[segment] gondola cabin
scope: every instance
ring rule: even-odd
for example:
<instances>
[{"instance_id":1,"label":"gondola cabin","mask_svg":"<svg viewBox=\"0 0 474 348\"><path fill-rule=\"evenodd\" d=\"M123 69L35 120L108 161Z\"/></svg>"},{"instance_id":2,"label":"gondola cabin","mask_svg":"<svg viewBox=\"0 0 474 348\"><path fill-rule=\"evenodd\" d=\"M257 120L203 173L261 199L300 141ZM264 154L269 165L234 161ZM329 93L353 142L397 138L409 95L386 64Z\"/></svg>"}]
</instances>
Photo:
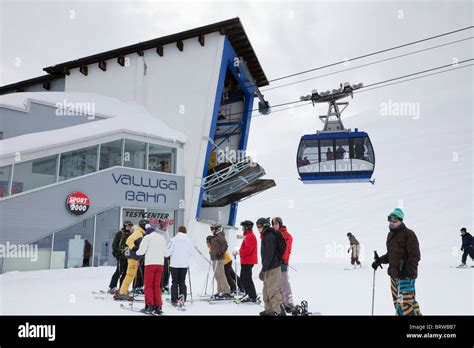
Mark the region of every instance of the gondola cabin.
<instances>
[{"instance_id":1,"label":"gondola cabin","mask_svg":"<svg viewBox=\"0 0 474 348\"><path fill-rule=\"evenodd\" d=\"M304 183L357 182L367 182L371 179L375 165L375 158L373 148L368 133L356 130L352 132L333 132L305 135L301 138L297 154L297 167L300 179Z\"/></svg>"}]
</instances>

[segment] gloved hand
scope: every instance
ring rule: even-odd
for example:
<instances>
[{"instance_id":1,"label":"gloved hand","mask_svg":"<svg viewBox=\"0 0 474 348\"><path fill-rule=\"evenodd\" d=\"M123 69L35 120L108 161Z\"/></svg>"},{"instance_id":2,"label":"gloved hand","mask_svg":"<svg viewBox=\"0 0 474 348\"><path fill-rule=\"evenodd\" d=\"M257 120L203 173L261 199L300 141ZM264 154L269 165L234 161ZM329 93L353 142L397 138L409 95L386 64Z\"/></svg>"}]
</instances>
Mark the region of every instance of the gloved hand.
<instances>
[{"instance_id":1,"label":"gloved hand","mask_svg":"<svg viewBox=\"0 0 474 348\"><path fill-rule=\"evenodd\" d=\"M347 251L348 254L350 251L350 247Z\"/></svg>"},{"instance_id":2,"label":"gloved hand","mask_svg":"<svg viewBox=\"0 0 474 348\"><path fill-rule=\"evenodd\" d=\"M379 259L376 259L372 264L372 267L375 271L381 264L380 262Z\"/></svg>"},{"instance_id":3,"label":"gloved hand","mask_svg":"<svg viewBox=\"0 0 474 348\"><path fill-rule=\"evenodd\" d=\"M264 281L264 273L262 270L259 274L259 279L262 281Z\"/></svg>"},{"instance_id":4,"label":"gloved hand","mask_svg":"<svg viewBox=\"0 0 474 348\"><path fill-rule=\"evenodd\" d=\"M113 251L112 254L114 258L118 258L118 252L117 251Z\"/></svg>"},{"instance_id":5,"label":"gloved hand","mask_svg":"<svg viewBox=\"0 0 474 348\"><path fill-rule=\"evenodd\" d=\"M239 255L239 251L238 250L234 250L236 251L233 251L232 255L233 253L233 256L235 256Z\"/></svg>"},{"instance_id":6,"label":"gloved hand","mask_svg":"<svg viewBox=\"0 0 474 348\"><path fill-rule=\"evenodd\" d=\"M464 248L462 246L460 250L463 251L464 251Z\"/></svg>"}]
</instances>

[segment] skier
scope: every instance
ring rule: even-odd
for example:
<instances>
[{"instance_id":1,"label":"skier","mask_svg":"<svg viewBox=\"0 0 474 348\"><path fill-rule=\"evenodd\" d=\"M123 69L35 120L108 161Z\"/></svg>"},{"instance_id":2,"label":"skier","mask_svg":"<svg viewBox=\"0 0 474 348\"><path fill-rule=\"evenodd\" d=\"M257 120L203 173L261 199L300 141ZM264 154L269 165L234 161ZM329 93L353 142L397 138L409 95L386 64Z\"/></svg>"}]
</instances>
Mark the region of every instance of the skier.
<instances>
[{"instance_id":1,"label":"skier","mask_svg":"<svg viewBox=\"0 0 474 348\"><path fill-rule=\"evenodd\" d=\"M462 241L461 251L463 251L462 260L462 264L458 267L465 267L466 265L467 256L469 255L474 262L474 240L471 234L466 231L468 230L464 227L460 229Z\"/></svg>"},{"instance_id":2,"label":"skier","mask_svg":"<svg viewBox=\"0 0 474 348\"><path fill-rule=\"evenodd\" d=\"M271 316L278 315L285 316L286 314L283 304L282 296L280 290L281 266L281 258L284 251L278 248L280 242L274 229L270 225L270 219L261 217L257 220L256 224L261 236L261 248L262 268L258 278L264 283L263 290L263 298L265 310L259 313L262 316Z\"/></svg>"},{"instance_id":3,"label":"skier","mask_svg":"<svg viewBox=\"0 0 474 348\"><path fill-rule=\"evenodd\" d=\"M117 262L116 270L112 276L111 280L109 284L109 293L113 295L116 291L117 284L120 277L120 285L122 285L124 279L126 274L127 268L127 259L124 253L126 245L125 243L127 238L131 235L131 228L133 225L131 221L124 221L122 229L115 234L112 246L112 255L116 258Z\"/></svg>"},{"instance_id":4,"label":"skier","mask_svg":"<svg viewBox=\"0 0 474 348\"><path fill-rule=\"evenodd\" d=\"M224 270L228 284L229 284L230 290L232 294L236 293L237 289L238 285L239 291L239 292L244 293L244 290L240 277L237 276L233 269L233 265L231 256L228 252L224 252ZM237 279L237 286L236 284L236 278Z\"/></svg>"},{"instance_id":5,"label":"skier","mask_svg":"<svg viewBox=\"0 0 474 348\"><path fill-rule=\"evenodd\" d=\"M228 246L227 242L225 238L222 226L216 223L212 224L210 228L213 234L212 238L210 240L210 253L214 271L214 276L216 280L217 284L217 294L212 297L218 299L231 299L230 288L228 283L226 279L224 267L224 255L227 250Z\"/></svg>"},{"instance_id":6,"label":"skier","mask_svg":"<svg viewBox=\"0 0 474 348\"><path fill-rule=\"evenodd\" d=\"M420 307L415 298L415 280L417 277L417 271L420 258L420 252L418 240L414 232L406 227L403 221L404 217L404 213L400 208L396 208L388 217L390 231L388 234L386 243L387 249L387 253L374 261L372 265L375 271L381 264L389 264L388 273L391 278L391 292L396 314L400 316L415 315L421 315Z\"/></svg>"},{"instance_id":7,"label":"skier","mask_svg":"<svg viewBox=\"0 0 474 348\"><path fill-rule=\"evenodd\" d=\"M146 235L143 239L136 253L138 256L145 255L145 273L144 277L145 283L145 308L142 309L143 313L159 315L163 314L162 309L162 303L161 284L164 260L167 249L166 241L162 234L156 232L154 228L152 228L150 224L146 224Z\"/></svg>"},{"instance_id":8,"label":"skier","mask_svg":"<svg viewBox=\"0 0 474 348\"><path fill-rule=\"evenodd\" d=\"M169 294L169 289L170 267L170 259L167 255L164 260L164 269L162 275L163 279L162 280L162 292L165 294ZM158 228L157 233L161 234L165 239L167 244L167 247L169 247L171 242L169 235L167 231L168 223L168 221L164 219L158 219Z\"/></svg>"},{"instance_id":9,"label":"skier","mask_svg":"<svg viewBox=\"0 0 474 348\"><path fill-rule=\"evenodd\" d=\"M347 236L349 239L350 246L347 252L348 254L352 249L351 260L351 264L354 265L354 269L355 268L357 264L358 266L362 267L360 262L359 259L360 249L360 245L358 241L355 237L351 232L347 232Z\"/></svg>"},{"instance_id":10,"label":"skier","mask_svg":"<svg viewBox=\"0 0 474 348\"><path fill-rule=\"evenodd\" d=\"M252 269L254 265L258 263L257 250L257 241L252 229L254 225L252 221L246 220L241 222L244 238L239 250L233 255L240 255L241 270L240 277L246 295L240 299L240 302L258 302L257 294L255 288L252 278Z\"/></svg>"},{"instance_id":11,"label":"skier","mask_svg":"<svg viewBox=\"0 0 474 348\"><path fill-rule=\"evenodd\" d=\"M185 302L187 294L187 289L185 280L189 265L189 261L192 254L193 248L191 240L187 235L187 230L185 226L179 226L177 235L172 238L167 253L170 257L170 267L172 280L171 293L171 302L173 306L177 306L179 297L178 294L182 296Z\"/></svg>"},{"instance_id":12,"label":"skier","mask_svg":"<svg viewBox=\"0 0 474 348\"><path fill-rule=\"evenodd\" d=\"M291 313L294 311L295 307L293 302L291 284L290 286L288 272L290 253L291 255L293 239L291 235L287 230L287 227L284 225L281 217L274 217L272 220L272 225L274 229L280 231L285 240L286 244L286 248L283 254L282 258L281 269L280 290L282 295L283 301L284 306L287 313Z\"/></svg>"},{"instance_id":13,"label":"skier","mask_svg":"<svg viewBox=\"0 0 474 348\"><path fill-rule=\"evenodd\" d=\"M123 282L120 288L119 293L115 294L114 299L119 300L129 300L128 292L129 288L136 276L139 266L139 261L140 257L136 253L138 246L145 234L146 226L149 220L143 219L139 221L138 226L135 226L131 235L127 238L126 243L127 247L125 250L125 255L129 254L128 255L128 263L127 272Z\"/></svg>"}]
</instances>

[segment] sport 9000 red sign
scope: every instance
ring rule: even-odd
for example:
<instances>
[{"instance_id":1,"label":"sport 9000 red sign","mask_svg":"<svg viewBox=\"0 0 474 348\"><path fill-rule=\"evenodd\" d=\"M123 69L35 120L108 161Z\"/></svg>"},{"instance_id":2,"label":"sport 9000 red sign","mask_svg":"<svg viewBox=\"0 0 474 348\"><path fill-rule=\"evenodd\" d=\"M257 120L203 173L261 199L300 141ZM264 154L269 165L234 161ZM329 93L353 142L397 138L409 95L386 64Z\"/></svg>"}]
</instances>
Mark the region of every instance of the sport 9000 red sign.
<instances>
[{"instance_id":1,"label":"sport 9000 red sign","mask_svg":"<svg viewBox=\"0 0 474 348\"><path fill-rule=\"evenodd\" d=\"M70 194L69 194L66 200L66 207L69 212L76 215L81 215L88 211L90 205L90 201L86 194L85 194L81 192L74 192Z\"/></svg>"}]
</instances>

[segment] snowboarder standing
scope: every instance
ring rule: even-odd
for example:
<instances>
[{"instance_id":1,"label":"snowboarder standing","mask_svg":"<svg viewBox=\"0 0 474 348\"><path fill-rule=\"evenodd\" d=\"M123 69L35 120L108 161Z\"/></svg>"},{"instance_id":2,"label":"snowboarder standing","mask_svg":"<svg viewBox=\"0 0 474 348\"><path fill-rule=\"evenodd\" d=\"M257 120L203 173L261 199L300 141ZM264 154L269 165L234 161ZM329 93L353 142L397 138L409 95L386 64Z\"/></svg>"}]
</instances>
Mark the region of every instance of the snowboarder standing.
<instances>
[{"instance_id":1,"label":"snowboarder standing","mask_svg":"<svg viewBox=\"0 0 474 348\"><path fill-rule=\"evenodd\" d=\"M263 298L265 310L259 313L262 316L286 315L284 308L280 289L281 269L281 258L284 251L280 250L282 254L278 256L278 245L279 241L275 231L270 225L270 219L261 217L257 220L256 224L261 236L261 248L262 268L258 278L264 283L263 290Z\"/></svg>"},{"instance_id":2,"label":"snowboarder standing","mask_svg":"<svg viewBox=\"0 0 474 348\"><path fill-rule=\"evenodd\" d=\"M360 261L359 262L360 248L360 244L353 234L349 232L348 231L347 236L349 240L350 246L347 252L348 252L352 251L351 256L351 264L354 265L354 269L355 268L357 264L358 266L362 267Z\"/></svg>"},{"instance_id":3,"label":"snowboarder standing","mask_svg":"<svg viewBox=\"0 0 474 348\"><path fill-rule=\"evenodd\" d=\"M421 257L418 240L414 232L406 227L403 222L404 214L400 208L396 208L388 217L390 233L388 233L386 244L387 248L387 253L374 261L372 265L375 271L381 264L389 264L388 273L391 278L391 292L396 314L400 316L421 315L420 307L415 298L415 280L417 277L418 264Z\"/></svg>"},{"instance_id":4,"label":"snowboarder standing","mask_svg":"<svg viewBox=\"0 0 474 348\"><path fill-rule=\"evenodd\" d=\"M252 269L254 265L258 263L257 248L257 241L252 229L254 225L252 221L246 220L241 222L244 238L239 250L235 255L240 255L241 270L240 277L246 296L239 301L243 302L256 302L258 301L254 283L252 279Z\"/></svg>"},{"instance_id":5,"label":"snowboarder standing","mask_svg":"<svg viewBox=\"0 0 474 348\"><path fill-rule=\"evenodd\" d=\"M283 252L281 267L281 273L280 288L283 300L284 307L287 313L292 313L295 308L293 301L291 286L289 282L288 270L289 266L289 260L292 249L293 238L291 234L287 231L287 227L284 225L281 217L274 217L272 220L272 225L274 229L280 231L285 240L286 244L286 248L284 254Z\"/></svg>"},{"instance_id":6,"label":"snowboarder standing","mask_svg":"<svg viewBox=\"0 0 474 348\"><path fill-rule=\"evenodd\" d=\"M109 284L109 293L113 294L116 290L117 284L120 277L120 285L122 285L124 279L126 274L127 268L127 259L124 253L126 245L125 243L127 239L131 233L131 228L133 225L131 221L124 221L122 229L115 234L112 246L112 255L116 258L117 262L117 266Z\"/></svg>"},{"instance_id":7,"label":"snowboarder standing","mask_svg":"<svg viewBox=\"0 0 474 348\"><path fill-rule=\"evenodd\" d=\"M210 254L213 267L214 271L214 277L217 283L217 294L213 296L216 299L228 299L232 298L230 291L230 287L228 283L225 275L224 262L225 255L224 255L228 248L228 245L224 235L222 225L216 223L211 225L210 229L214 236L209 240L210 248Z\"/></svg>"},{"instance_id":8,"label":"snowboarder standing","mask_svg":"<svg viewBox=\"0 0 474 348\"><path fill-rule=\"evenodd\" d=\"M170 267L172 280L171 293L171 302L174 307L178 304L179 295L183 297L183 301L186 301L187 291L186 283L185 281L189 265L189 261L192 255L193 249L191 240L187 235L187 230L185 226L179 226L177 235L172 238L167 253L170 257Z\"/></svg>"},{"instance_id":9,"label":"snowboarder standing","mask_svg":"<svg viewBox=\"0 0 474 348\"><path fill-rule=\"evenodd\" d=\"M466 231L468 230L464 227L460 229L462 241L461 251L463 251L462 260L462 264L458 267L464 267L466 266L467 256L469 255L474 262L474 240L471 234Z\"/></svg>"},{"instance_id":10,"label":"snowboarder standing","mask_svg":"<svg viewBox=\"0 0 474 348\"><path fill-rule=\"evenodd\" d=\"M125 255L128 255L128 261L127 272L125 277L120 288L119 293L114 296L114 299L119 300L129 300L128 293L129 288L136 276L139 266L139 261L140 257L135 253L138 249L138 245L141 241L145 234L146 226L149 220L143 219L139 221L139 225L134 227L133 232L126 240L126 246Z\"/></svg>"},{"instance_id":11,"label":"snowboarder standing","mask_svg":"<svg viewBox=\"0 0 474 348\"><path fill-rule=\"evenodd\" d=\"M145 273L144 277L145 287L145 307L142 311L149 314L162 315L162 303L161 284L164 260L167 249L166 241L162 234L157 233L148 223L146 226L146 235L143 239L136 253L138 256L145 255Z\"/></svg>"}]
</instances>

